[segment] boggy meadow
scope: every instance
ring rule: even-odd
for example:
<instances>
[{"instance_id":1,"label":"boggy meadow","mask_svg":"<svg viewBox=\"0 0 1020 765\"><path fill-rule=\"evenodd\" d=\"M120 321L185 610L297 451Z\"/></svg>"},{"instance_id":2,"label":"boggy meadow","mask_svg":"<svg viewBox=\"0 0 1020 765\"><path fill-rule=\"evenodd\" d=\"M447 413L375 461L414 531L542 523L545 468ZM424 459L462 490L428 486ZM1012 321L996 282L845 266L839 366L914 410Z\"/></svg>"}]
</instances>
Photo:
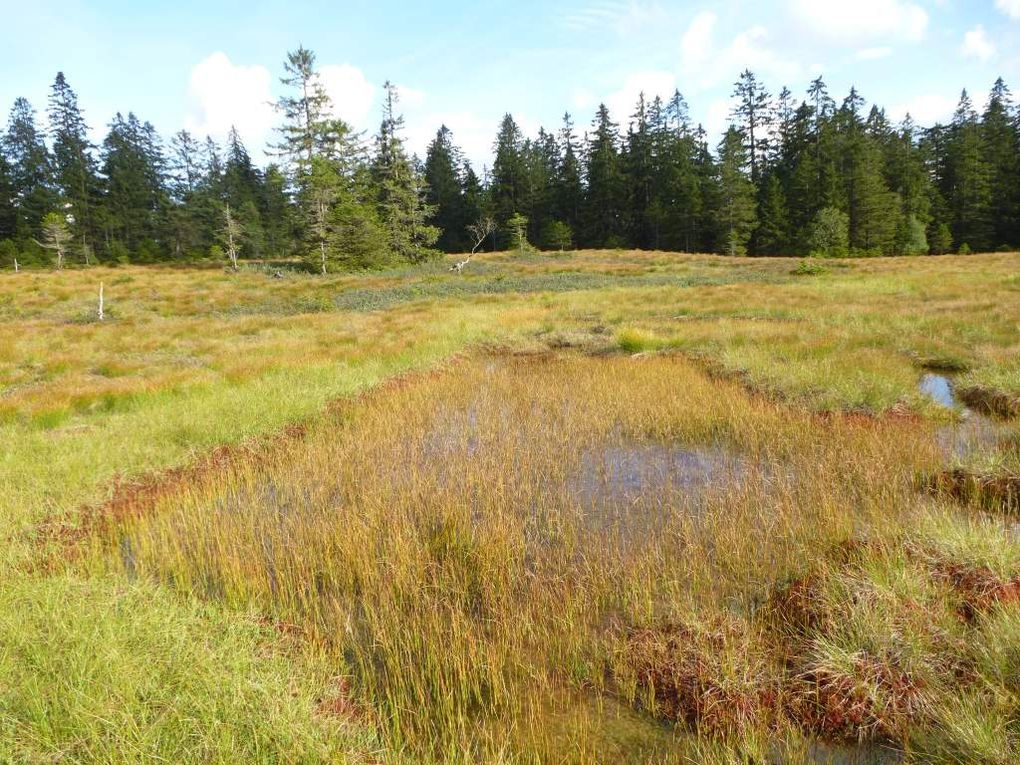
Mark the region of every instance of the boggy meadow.
<instances>
[{"instance_id":1,"label":"boggy meadow","mask_svg":"<svg viewBox=\"0 0 1020 765\"><path fill-rule=\"evenodd\" d=\"M786 761L819 761L816 741L896 747L949 761L972 746L990 761L1008 762L1014 751L1011 730L1017 709L1014 651L1020 546L1004 519L962 509L923 486L944 462L936 425L914 418L810 413L711 377L687 360L666 356L589 356L566 352L535 357L470 356L434 375L409 378L341 404L304 438L179 487L138 517L103 533L104 567L255 612L318 648L335 669L337 687L320 701L320 713L348 715L378 727L385 751L441 761L724 761L781 756Z\"/></svg>"}]
</instances>

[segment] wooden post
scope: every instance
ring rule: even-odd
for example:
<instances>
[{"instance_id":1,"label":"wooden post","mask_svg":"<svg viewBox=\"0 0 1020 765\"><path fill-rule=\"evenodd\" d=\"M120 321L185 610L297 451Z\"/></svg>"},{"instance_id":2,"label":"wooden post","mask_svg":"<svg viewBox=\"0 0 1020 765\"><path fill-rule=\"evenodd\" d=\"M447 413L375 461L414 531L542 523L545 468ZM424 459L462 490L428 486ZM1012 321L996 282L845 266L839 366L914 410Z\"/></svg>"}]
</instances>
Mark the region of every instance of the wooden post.
<instances>
[{"instance_id":1,"label":"wooden post","mask_svg":"<svg viewBox=\"0 0 1020 765\"><path fill-rule=\"evenodd\" d=\"M98 321L104 321L105 317L104 310L104 286L102 281L99 289L98 312Z\"/></svg>"},{"instance_id":2,"label":"wooden post","mask_svg":"<svg viewBox=\"0 0 1020 765\"><path fill-rule=\"evenodd\" d=\"M18 258L14 258L14 263L15 273L19 272L19 265L17 259Z\"/></svg>"}]
</instances>

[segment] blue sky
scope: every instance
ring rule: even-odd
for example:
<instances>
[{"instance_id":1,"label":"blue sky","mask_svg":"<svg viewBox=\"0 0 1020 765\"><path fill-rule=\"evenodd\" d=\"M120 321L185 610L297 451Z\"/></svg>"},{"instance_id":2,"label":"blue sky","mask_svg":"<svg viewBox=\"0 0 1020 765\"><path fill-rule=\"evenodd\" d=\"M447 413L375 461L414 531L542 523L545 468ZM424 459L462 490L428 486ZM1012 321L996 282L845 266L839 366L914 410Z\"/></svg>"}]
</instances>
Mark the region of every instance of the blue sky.
<instances>
[{"instance_id":1,"label":"blue sky","mask_svg":"<svg viewBox=\"0 0 1020 765\"><path fill-rule=\"evenodd\" d=\"M480 1L438 0L428 3L293 1L285 3L241 1L37 0L4 10L0 108L7 110L16 96L26 95L41 112L55 72L63 69L98 137L115 111L132 111L155 124L165 138L182 127L220 139L235 123L256 157L270 138L275 117L265 103L279 95L283 55L301 43L315 51L339 114L360 128L374 130L379 118L381 84L388 78L400 86L410 146L420 153L441 123L446 123L475 164L486 163L500 117L509 110L530 135L541 125L554 128L569 109L582 132L600 101L606 101L615 119L625 124L639 91L667 96L677 86L691 104L691 115L717 137L727 122L732 84L743 67L752 68L775 93L784 84L801 97L811 79L822 74L838 101L855 84L867 100L883 105L896 120L908 109L921 124L948 118L964 86L980 105L997 75L1020 92L1020 0L770 0L766 2L674 2L667 0Z\"/></svg>"}]
</instances>

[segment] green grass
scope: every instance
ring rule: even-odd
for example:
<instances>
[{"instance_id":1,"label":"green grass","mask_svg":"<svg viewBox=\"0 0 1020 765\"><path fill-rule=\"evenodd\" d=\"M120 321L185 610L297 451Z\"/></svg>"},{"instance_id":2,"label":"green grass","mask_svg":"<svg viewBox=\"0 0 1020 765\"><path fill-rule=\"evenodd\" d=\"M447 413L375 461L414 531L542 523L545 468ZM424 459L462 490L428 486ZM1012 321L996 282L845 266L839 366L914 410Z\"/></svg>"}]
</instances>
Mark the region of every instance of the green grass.
<instances>
[{"instance_id":1,"label":"green grass","mask_svg":"<svg viewBox=\"0 0 1020 765\"><path fill-rule=\"evenodd\" d=\"M108 763L171 762L238 763L369 762L369 754L379 746L370 728L317 712L317 703L331 678L310 654L299 660L281 653L279 637L271 627L257 625L254 616L222 612L216 607L184 598L156 585L105 578L81 579L65 575L42 579L26 577L6 581L0 593L0 761L15 763L83 762Z\"/></svg>"},{"instance_id":2,"label":"green grass","mask_svg":"<svg viewBox=\"0 0 1020 765\"><path fill-rule=\"evenodd\" d=\"M206 599L159 578L135 580L93 552L70 568L40 568L59 547L39 544L38 523L75 526L81 509L111 497L113 486L193 462L220 445L246 443L256 455L288 423L315 421L326 408L405 372L429 369L479 347L518 352L681 353L720 378L681 377L705 392L704 411L731 381L785 403L773 420L754 410L747 430L683 413L684 426L671 427L656 403L644 427L660 438L719 439L776 459L822 463L818 490L788 498L777 519L751 527L720 518L687 540L698 550L716 550L718 570L683 564L650 600L645 585L662 577L662 560L650 555L630 582L607 561L594 601L579 599L561 617L575 620L604 599L629 598L633 614L654 615L665 598L672 616L711 626L719 603L750 607L827 545L866 529L888 541L887 552L860 570L827 569L826 601L835 609L860 600L843 627L821 637L815 658L853 675L846 658L863 649L895 652L924 670L924 658L944 655L931 629L956 634L949 621L958 595L926 585L916 566L954 566L1012 577L1020 561L1001 519L987 518L978 507L941 506L938 512L892 492L852 488L874 482L878 463L906 482L925 472L901 448L948 418L917 396L917 380L925 367L966 371L961 383L1015 396L1020 392L1017 255L833 262L826 273L797 274L794 259L739 259L632 252L585 252L562 255L483 255L458 277L443 264L323 278L290 270L279 280L256 268L229 275L220 269L122 268L0 274L0 526L5 544L0 570L0 762L296 762L401 760L390 725L409 699L397 697L366 715L317 713L349 668L332 653L255 623L264 601ZM498 725L483 725L474 744L489 759L522 750L568 761L640 761L641 740L664 762L677 754L721 762L775 745L773 736L742 728L735 744L664 729L623 698L593 708L585 692L541 710L511 706L528 724L545 719L545 739L527 740L522 727L510 743ZM1004 608L967 627L965 657L982 680L952 702L941 692L931 715L911 726L904 742L940 762L1008 762L1017 749L1017 697L1001 690L1015 684L1015 612ZM810 411L910 414L933 419L895 426L847 462L838 450L842 435L825 452L806 451L799 434ZM433 540L432 557L455 566L438 577L445 593L480 587L469 572L504 548L454 524ZM549 655L581 689L605 682L594 653L557 628ZM507 645L498 664L515 680L526 662ZM100 324L92 314L99 280L104 282L110 319ZM747 668L731 657L717 668L729 689ZM1000 449L983 456L999 470L1012 471L1016 453ZM448 625L415 612L406 626L429 625L441 636ZM326 417L314 439L335 437L336 421ZM919 624L910 604L923 603L933 619ZM451 634L439 664L465 635ZM581 551L582 537L560 539ZM783 744L798 748L798 734L790 733ZM793 508L820 507L798 519ZM463 728L446 740L463 744Z\"/></svg>"}]
</instances>

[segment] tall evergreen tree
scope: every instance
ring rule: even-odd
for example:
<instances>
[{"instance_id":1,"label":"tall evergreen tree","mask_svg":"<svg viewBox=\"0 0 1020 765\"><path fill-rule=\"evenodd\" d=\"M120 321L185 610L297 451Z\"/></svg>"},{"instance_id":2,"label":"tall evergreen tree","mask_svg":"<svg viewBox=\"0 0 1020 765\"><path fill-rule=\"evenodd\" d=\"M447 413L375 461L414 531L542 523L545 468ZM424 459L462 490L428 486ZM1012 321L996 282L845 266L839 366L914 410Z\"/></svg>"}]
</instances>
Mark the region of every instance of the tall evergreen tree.
<instances>
[{"instance_id":1,"label":"tall evergreen tree","mask_svg":"<svg viewBox=\"0 0 1020 765\"><path fill-rule=\"evenodd\" d=\"M429 222L435 208L425 202L425 186L423 177L416 164L408 157L402 136L403 118L396 110L398 95L396 87L388 81L384 86L386 96L380 132L377 138L377 150L373 169L378 188L380 217L387 234L389 249L399 258L412 262L418 262L429 258L440 231Z\"/></svg>"},{"instance_id":2,"label":"tall evergreen tree","mask_svg":"<svg viewBox=\"0 0 1020 765\"><path fill-rule=\"evenodd\" d=\"M946 197L953 217L952 228L956 248L966 243L972 251L989 250L993 246L994 229L992 219L992 169L988 160L988 154L981 128L969 96L965 89L961 96L950 130L947 158L947 182Z\"/></svg>"},{"instance_id":3,"label":"tall evergreen tree","mask_svg":"<svg viewBox=\"0 0 1020 765\"><path fill-rule=\"evenodd\" d=\"M86 252L93 250L98 237L97 214L100 198L100 186L97 163L93 155L94 148L88 138L88 128L74 92L65 79L63 72L58 72L51 90L48 112L53 149L53 163L55 179L73 219L72 231L81 248Z\"/></svg>"},{"instance_id":4,"label":"tall evergreen tree","mask_svg":"<svg viewBox=\"0 0 1020 765\"><path fill-rule=\"evenodd\" d=\"M726 133L719 146L719 196L717 212L717 223L719 231L717 246L719 253L735 256L746 254L748 242L756 223L754 186L745 170L748 164L747 151L742 132L732 126Z\"/></svg>"},{"instance_id":5,"label":"tall evergreen tree","mask_svg":"<svg viewBox=\"0 0 1020 765\"><path fill-rule=\"evenodd\" d=\"M298 208L296 218L302 230L302 251L312 264L324 274L334 265L364 267L387 260L389 256L385 234L379 221L378 200L363 161L363 154L357 137L346 123L332 116L332 105L315 68L315 55L300 46L297 51L289 53L284 65L286 76L280 81L291 90L277 101L276 109L282 116L282 125L278 128L281 138L274 148L285 161L290 189Z\"/></svg>"},{"instance_id":6,"label":"tall evergreen tree","mask_svg":"<svg viewBox=\"0 0 1020 765\"><path fill-rule=\"evenodd\" d=\"M733 97L737 99L737 103L732 112L732 116L739 119L750 166L751 180L757 184L767 155L769 144L767 135L772 118L771 96L750 70L744 70L734 86Z\"/></svg>"},{"instance_id":7,"label":"tall evergreen tree","mask_svg":"<svg viewBox=\"0 0 1020 765\"><path fill-rule=\"evenodd\" d=\"M144 262L167 254L160 240L168 200L163 172L163 159L155 132L151 125L141 123L132 112L126 119L118 112L111 123L109 131L103 145L103 174L106 180L105 199L105 237L112 254L119 259L134 257Z\"/></svg>"},{"instance_id":8,"label":"tall evergreen tree","mask_svg":"<svg viewBox=\"0 0 1020 765\"><path fill-rule=\"evenodd\" d=\"M17 222L17 236L22 239L39 238L42 233L43 218L59 206L59 199L53 176L52 160L41 133L36 124L35 111L25 98L17 98L11 111L6 134L2 140L3 150L9 164L10 182L18 211Z\"/></svg>"},{"instance_id":9,"label":"tall evergreen tree","mask_svg":"<svg viewBox=\"0 0 1020 765\"><path fill-rule=\"evenodd\" d=\"M661 210L654 206L656 186L655 146L648 108L642 91L631 119L627 134L624 170L626 174L629 211L627 215L630 225L629 239L633 245L642 248L649 248L656 242L658 230L661 223Z\"/></svg>"},{"instance_id":10,"label":"tall evergreen tree","mask_svg":"<svg viewBox=\"0 0 1020 765\"><path fill-rule=\"evenodd\" d=\"M14 192L11 176L11 172L4 154L0 151L0 241L13 241L17 231L17 209L15 205Z\"/></svg>"},{"instance_id":11,"label":"tall evergreen tree","mask_svg":"<svg viewBox=\"0 0 1020 765\"><path fill-rule=\"evenodd\" d=\"M991 201L991 218L993 223L992 246L1020 246L1020 115L1016 114L1009 89L1000 76L995 82L990 93L987 105L981 119L981 132L991 173L989 181Z\"/></svg>"},{"instance_id":12,"label":"tall evergreen tree","mask_svg":"<svg viewBox=\"0 0 1020 765\"><path fill-rule=\"evenodd\" d=\"M759 196L758 207L758 226L754 234L755 254L770 255L780 255L789 254L788 237L788 229L789 225L786 201L779 178L774 171L765 176Z\"/></svg>"},{"instance_id":13,"label":"tall evergreen tree","mask_svg":"<svg viewBox=\"0 0 1020 765\"><path fill-rule=\"evenodd\" d=\"M614 247L625 246L628 223L626 216L627 200L626 180L620 151L618 127L611 119L607 107L601 103L594 120L587 148L587 188L583 235L591 246L602 247Z\"/></svg>"},{"instance_id":14,"label":"tall evergreen tree","mask_svg":"<svg viewBox=\"0 0 1020 765\"><path fill-rule=\"evenodd\" d=\"M453 142L451 131L443 124L428 146L424 168L424 178L426 186L426 202L434 208L433 223L442 231L436 245L445 252L464 252L472 246L468 241L467 226L474 222L466 206L462 169L466 169L462 154Z\"/></svg>"},{"instance_id":15,"label":"tall evergreen tree","mask_svg":"<svg viewBox=\"0 0 1020 765\"><path fill-rule=\"evenodd\" d=\"M263 195L263 181L262 174L254 165L240 137L235 128L231 128L228 138L220 201L229 206L238 226L244 233L240 254L249 258L259 257L263 254L264 234L260 205Z\"/></svg>"},{"instance_id":16,"label":"tall evergreen tree","mask_svg":"<svg viewBox=\"0 0 1020 765\"><path fill-rule=\"evenodd\" d=\"M578 139L574 133L572 120L569 113L565 113L561 127L558 133L558 144L560 152L560 161L553 181L554 215L576 233L580 224L580 218L584 202L583 171Z\"/></svg>"},{"instance_id":17,"label":"tall evergreen tree","mask_svg":"<svg viewBox=\"0 0 1020 765\"><path fill-rule=\"evenodd\" d=\"M505 244L509 244L507 223L514 214L522 211L525 192L524 138L512 116L508 112L501 122L495 145L495 156L492 169L489 190L493 214L503 235L500 239Z\"/></svg>"}]
</instances>

